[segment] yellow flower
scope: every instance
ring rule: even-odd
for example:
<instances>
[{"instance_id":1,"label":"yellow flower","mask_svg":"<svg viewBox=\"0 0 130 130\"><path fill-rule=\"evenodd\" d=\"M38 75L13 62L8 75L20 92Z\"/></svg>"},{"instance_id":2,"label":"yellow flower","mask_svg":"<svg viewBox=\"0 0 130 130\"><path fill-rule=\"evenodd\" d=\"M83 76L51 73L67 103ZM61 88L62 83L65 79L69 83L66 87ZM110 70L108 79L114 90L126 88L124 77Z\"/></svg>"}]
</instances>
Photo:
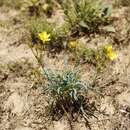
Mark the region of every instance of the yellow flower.
<instances>
[{"instance_id":1,"label":"yellow flower","mask_svg":"<svg viewBox=\"0 0 130 130\"><path fill-rule=\"evenodd\" d=\"M77 46L77 41L70 41L68 44L69 48L76 48Z\"/></svg>"},{"instance_id":2,"label":"yellow flower","mask_svg":"<svg viewBox=\"0 0 130 130\"><path fill-rule=\"evenodd\" d=\"M112 45L106 45L105 48L106 52L109 53L113 52Z\"/></svg>"},{"instance_id":3,"label":"yellow flower","mask_svg":"<svg viewBox=\"0 0 130 130\"><path fill-rule=\"evenodd\" d=\"M107 55L109 59L113 61L114 60L117 58L117 54L113 52L109 53Z\"/></svg>"},{"instance_id":4,"label":"yellow flower","mask_svg":"<svg viewBox=\"0 0 130 130\"><path fill-rule=\"evenodd\" d=\"M39 33L38 35L40 40L45 43L46 42L50 41L51 39L50 38L50 34L46 34L48 33L44 31L44 32Z\"/></svg>"},{"instance_id":5,"label":"yellow flower","mask_svg":"<svg viewBox=\"0 0 130 130\"><path fill-rule=\"evenodd\" d=\"M46 11L47 11L49 7L50 6L46 3L42 6L45 12Z\"/></svg>"},{"instance_id":6,"label":"yellow flower","mask_svg":"<svg viewBox=\"0 0 130 130\"><path fill-rule=\"evenodd\" d=\"M109 45L105 46L105 51L108 58L113 61L114 60L117 58L117 54L113 51L112 45Z\"/></svg>"}]
</instances>

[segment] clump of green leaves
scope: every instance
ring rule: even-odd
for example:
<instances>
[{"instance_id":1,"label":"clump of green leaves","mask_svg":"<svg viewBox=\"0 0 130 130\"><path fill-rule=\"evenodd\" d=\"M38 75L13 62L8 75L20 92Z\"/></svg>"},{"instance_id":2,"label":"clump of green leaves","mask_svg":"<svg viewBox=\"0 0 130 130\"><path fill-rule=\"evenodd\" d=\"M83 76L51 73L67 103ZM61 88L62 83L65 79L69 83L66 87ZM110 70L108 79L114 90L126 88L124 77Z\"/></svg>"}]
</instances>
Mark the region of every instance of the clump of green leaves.
<instances>
[{"instance_id":1,"label":"clump of green leaves","mask_svg":"<svg viewBox=\"0 0 130 130\"><path fill-rule=\"evenodd\" d=\"M84 63L85 62L93 64L95 64L95 56L96 50L95 50L91 48L83 47L84 48L79 48L81 49L77 50L77 52L76 52L79 58L77 59L82 59Z\"/></svg>"},{"instance_id":2,"label":"clump of green leaves","mask_svg":"<svg viewBox=\"0 0 130 130\"><path fill-rule=\"evenodd\" d=\"M49 47L49 49L57 51L61 51L62 48L64 48L64 42L66 41L69 30L69 28L67 24L65 24L59 27L58 28L56 24L58 23L52 22L54 23L48 22L46 18L44 18L34 19L36 18L32 19L29 23L28 27L30 32L31 38L32 43L35 44L40 44L42 49L44 47L42 46ZM48 43L46 44L42 43L42 42L39 37L39 34L43 32L45 32L50 35L50 39Z\"/></svg>"},{"instance_id":3,"label":"clump of green leaves","mask_svg":"<svg viewBox=\"0 0 130 130\"><path fill-rule=\"evenodd\" d=\"M117 54L114 50L111 44L102 45L102 46L95 48L91 48L86 46L86 45L79 41L75 46L75 48L69 48L71 52L72 53L74 54L74 58L77 62L78 63L88 63L95 66L99 71L102 68L106 67L106 65L110 62L108 61L113 61L117 59L118 55Z\"/></svg>"},{"instance_id":4,"label":"clump of green leaves","mask_svg":"<svg viewBox=\"0 0 130 130\"><path fill-rule=\"evenodd\" d=\"M64 12L66 16L66 20L71 24L73 30L77 29L78 27L78 30L93 32L94 32L98 31L98 27L101 25L107 24L108 23L108 19L111 13L111 7L106 4L105 5L102 1L96 0L67 0L63 0L63 4L62 5Z\"/></svg>"},{"instance_id":5,"label":"clump of green leaves","mask_svg":"<svg viewBox=\"0 0 130 130\"><path fill-rule=\"evenodd\" d=\"M87 119L88 116L93 116L93 111L94 113L95 108L91 106L91 105L87 99L86 96L87 91L91 88L91 85L88 83L84 83L81 79L79 73L80 72L76 70L72 71L65 71L61 73L57 73L57 72L54 73L51 71L44 69L44 72L47 78L48 83L46 91L49 95L51 98L52 103L51 101L50 111L53 117L56 118L60 117L59 118L63 116L63 114L71 114L73 117L76 112L76 114L79 113L83 117Z\"/></svg>"},{"instance_id":6,"label":"clump of green leaves","mask_svg":"<svg viewBox=\"0 0 130 130\"><path fill-rule=\"evenodd\" d=\"M55 74L51 72L47 72L48 76L47 75L49 82L48 87L48 91L52 96L54 98L59 98L59 97L63 99L67 98L67 97L71 99L69 100L77 100L79 95L79 91L82 91L80 90L85 89L85 87L81 82L79 79L80 79L79 74L78 76L78 72L66 71L68 72L64 72L61 74Z\"/></svg>"}]
</instances>

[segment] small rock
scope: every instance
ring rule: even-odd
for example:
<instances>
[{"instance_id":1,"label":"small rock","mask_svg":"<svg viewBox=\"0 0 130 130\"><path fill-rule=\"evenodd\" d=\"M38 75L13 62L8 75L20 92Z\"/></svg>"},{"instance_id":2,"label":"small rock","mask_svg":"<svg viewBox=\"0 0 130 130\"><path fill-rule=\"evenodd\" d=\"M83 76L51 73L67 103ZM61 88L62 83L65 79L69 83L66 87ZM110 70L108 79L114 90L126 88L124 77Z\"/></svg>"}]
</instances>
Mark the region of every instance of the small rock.
<instances>
[{"instance_id":1,"label":"small rock","mask_svg":"<svg viewBox=\"0 0 130 130\"><path fill-rule=\"evenodd\" d=\"M111 97L106 97L102 99L101 106L101 111L104 111L106 113L104 114L113 115L115 110L115 109L112 103L112 101Z\"/></svg>"},{"instance_id":2,"label":"small rock","mask_svg":"<svg viewBox=\"0 0 130 130\"><path fill-rule=\"evenodd\" d=\"M127 92L124 92L117 96L117 101L118 101L120 105L125 106L129 106L130 108L130 91L125 91Z\"/></svg>"},{"instance_id":3,"label":"small rock","mask_svg":"<svg viewBox=\"0 0 130 130\"><path fill-rule=\"evenodd\" d=\"M5 109L10 110L11 110L12 113L17 114L21 114L23 112L24 108L24 102L21 96L17 93L13 93L8 99L5 105Z\"/></svg>"}]
</instances>

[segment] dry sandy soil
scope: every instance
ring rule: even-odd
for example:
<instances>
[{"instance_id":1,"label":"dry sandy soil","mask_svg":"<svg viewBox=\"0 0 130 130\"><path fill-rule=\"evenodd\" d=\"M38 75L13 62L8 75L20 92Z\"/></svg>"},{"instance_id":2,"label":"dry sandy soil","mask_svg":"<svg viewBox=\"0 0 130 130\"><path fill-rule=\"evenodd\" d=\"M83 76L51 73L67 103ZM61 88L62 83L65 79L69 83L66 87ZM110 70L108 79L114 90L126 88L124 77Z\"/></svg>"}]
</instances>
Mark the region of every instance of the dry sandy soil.
<instances>
[{"instance_id":1,"label":"dry sandy soil","mask_svg":"<svg viewBox=\"0 0 130 130\"><path fill-rule=\"evenodd\" d=\"M42 93L42 87L36 88L32 87L34 82L32 76L32 69L37 67L37 63L28 46L24 43L26 34L26 30L24 30L22 21L19 17L19 11L14 9L6 10L0 7L0 130L70 130L69 122L66 119L66 117L64 117L58 121L47 121L48 118L45 115L45 109L48 103L47 104L48 97ZM92 130L130 130L130 50L130 42L127 37L125 32L126 20L124 16L125 12L125 8L124 7L114 10L113 16L117 20L113 23L116 29L116 33L112 36L117 38L119 43L115 43L116 50L118 54L118 59L103 71L100 75L97 83L99 88L98 89L103 93L104 97L99 97L101 98L94 100L98 102L97 107L102 113L95 113L98 119L92 117L89 120L90 125ZM96 46L101 43L114 41L110 36L103 36L97 35L89 40L88 45L93 43ZM47 58L47 64L50 64L55 67L62 67L62 60L63 54L59 54L58 58ZM84 73L84 77L88 80L92 76L94 72L93 67L87 65L83 65ZM79 122L72 122L73 130L88 130L81 119Z\"/></svg>"}]
</instances>

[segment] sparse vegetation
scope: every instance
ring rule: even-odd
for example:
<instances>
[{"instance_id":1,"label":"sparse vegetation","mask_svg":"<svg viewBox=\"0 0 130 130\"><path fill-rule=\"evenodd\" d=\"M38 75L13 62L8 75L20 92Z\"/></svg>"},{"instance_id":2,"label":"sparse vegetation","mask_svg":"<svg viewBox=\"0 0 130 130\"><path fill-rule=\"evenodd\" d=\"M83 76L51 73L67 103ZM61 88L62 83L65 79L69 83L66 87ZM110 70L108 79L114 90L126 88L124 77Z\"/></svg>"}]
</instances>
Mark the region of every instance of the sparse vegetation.
<instances>
[{"instance_id":1,"label":"sparse vegetation","mask_svg":"<svg viewBox=\"0 0 130 130\"><path fill-rule=\"evenodd\" d=\"M86 83L82 81L81 80L78 73L80 72L75 70L74 70L62 72L62 74L57 74L57 72L53 73L47 70L45 70L45 74L47 78L48 82L47 92L52 99L52 103L50 103L50 113L52 114L53 118L62 117L63 115L63 114L71 115L72 116L71 118L75 117L74 116L74 114L81 114L83 118L85 118L86 121L89 116L94 116L94 114L93 114L96 109L94 105L91 109L91 106L88 99L88 102L86 102L86 95L89 89L92 89L92 86L88 83Z\"/></svg>"},{"instance_id":2,"label":"sparse vegetation","mask_svg":"<svg viewBox=\"0 0 130 130\"><path fill-rule=\"evenodd\" d=\"M101 25L108 24L109 22L109 18L111 14L111 7L104 3L96 0L90 1L92 0L79 0L81 1L75 0L67 0L63 1L63 9L66 16L66 21L70 23L71 25L71 30L74 31L92 32L97 32L99 28L97 28Z\"/></svg>"},{"instance_id":3,"label":"sparse vegetation","mask_svg":"<svg viewBox=\"0 0 130 130\"><path fill-rule=\"evenodd\" d=\"M32 41L33 44L37 44L41 43L42 46L46 45L45 46L47 45L45 44L42 43L44 42L40 39L39 34L43 32L47 33L49 36L49 40L47 46L51 49L51 48L53 49L60 50L60 52L63 47L64 49L64 43L66 42L67 38L67 36L68 32L69 32L67 27L63 25L62 27L55 27L56 25L56 23L50 23L45 19L46 20L42 19L38 19L40 20L33 20L31 21L33 22L29 23L29 27Z\"/></svg>"},{"instance_id":4,"label":"sparse vegetation","mask_svg":"<svg viewBox=\"0 0 130 130\"><path fill-rule=\"evenodd\" d=\"M130 5L129 0L124 1L120 0L66 0L0 0L0 84L0 126L2 130L15 130L19 129L38 130L40 129L53 130L81 130L85 129L96 130L126 130L130 128L130 121L129 116L130 111L129 98L130 98L129 85L130 53L129 55L130 41L130 19L129 15Z\"/></svg>"}]
</instances>

